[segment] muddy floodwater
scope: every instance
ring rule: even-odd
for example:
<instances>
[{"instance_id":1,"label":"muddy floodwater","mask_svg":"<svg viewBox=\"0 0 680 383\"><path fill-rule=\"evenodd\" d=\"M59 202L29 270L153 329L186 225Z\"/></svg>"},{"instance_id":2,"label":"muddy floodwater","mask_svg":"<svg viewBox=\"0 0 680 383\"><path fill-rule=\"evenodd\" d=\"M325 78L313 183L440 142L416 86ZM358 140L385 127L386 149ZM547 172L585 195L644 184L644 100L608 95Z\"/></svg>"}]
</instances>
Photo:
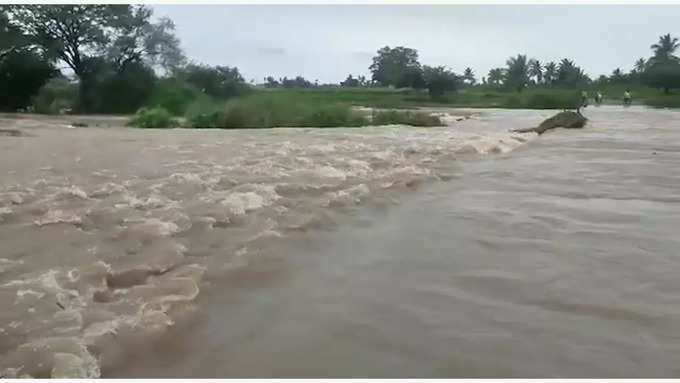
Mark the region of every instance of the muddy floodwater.
<instances>
[{"instance_id":1,"label":"muddy floodwater","mask_svg":"<svg viewBox=\"0 0 680 383\"><path fill-rule=\"evenodd\" d=\"M318 377L322 378L403 377L678 377L680 366L680 111L609 106L584 110L589 122L584 130L555 130L542 135L509 133L509 129L533 127L555 111L441 110L449 127L419 128L396 126L349 129L196 130L141 130L122 127L124 119L93 117L74 127L75 117L0 116L0 377Z\"/></svg>"}]
</instances>

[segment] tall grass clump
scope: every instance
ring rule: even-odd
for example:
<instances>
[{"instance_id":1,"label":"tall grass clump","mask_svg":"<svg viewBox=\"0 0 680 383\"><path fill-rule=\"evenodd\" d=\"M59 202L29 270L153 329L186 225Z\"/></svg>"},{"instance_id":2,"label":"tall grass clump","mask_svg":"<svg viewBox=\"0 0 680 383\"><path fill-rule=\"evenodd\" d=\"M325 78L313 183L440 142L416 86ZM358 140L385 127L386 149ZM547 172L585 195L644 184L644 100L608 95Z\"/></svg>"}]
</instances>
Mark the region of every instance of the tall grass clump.
<instances>
[{"instance_id":1,"label":"tall grass clump","mask_svg":"<svg viewBox=\"0 0 680 383\"><path fill-rule=\"evenodd\" d=\"M131 118L126 124L133 127L153 129L164 128L174 128L179 126L179 123L173 117L170 112L163 108L159 107L150 108L146 107L141 107Z\"/></svg>"},{"instance_id":2,"label":"tall grass clump","mask_svg":"<svg viewBox=\"0 0 680 383\"><path fill-rule=\"evenodd\" d=\"M187 117L190 126L198 128L261 128L284 127L352 127L366 125L368 120L353 110L346 104L302 103L293 98L283 97L279 94L261 93L231 100L223 107L192 115Z\"/></svg>"},{"instance_id":3,"label":"tall grass clump","mask_svg":"<svg viewBox=\"0 0 680 383\"><path fill-rule=\"evenodd\" d=\"M161 80L156 83L150 97L149 106L154 107L160 107L166 110L176 116L181 116L185 114L189 106L199 100L205 100L210 99L210 96L205 95L196 87L181 79L175 78L167 78Z\"/></svg>"}]
</instances>

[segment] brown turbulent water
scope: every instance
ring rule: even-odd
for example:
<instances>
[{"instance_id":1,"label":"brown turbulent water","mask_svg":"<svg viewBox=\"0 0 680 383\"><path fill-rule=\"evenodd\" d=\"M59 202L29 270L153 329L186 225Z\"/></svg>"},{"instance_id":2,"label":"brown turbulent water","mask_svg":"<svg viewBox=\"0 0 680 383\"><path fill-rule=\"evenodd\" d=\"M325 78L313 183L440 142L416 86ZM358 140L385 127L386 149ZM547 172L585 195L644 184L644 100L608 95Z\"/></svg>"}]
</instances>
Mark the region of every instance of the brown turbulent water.
<instances>
[{"instance_id":1,"label":"brown turbulent water","mask_svg":"<svg viewBox=\"0 0 680 383\"><path fill-rule=\"evenodd\" d=\"M551 111L476 111L468 121L445 115L451 126L440 128L377 127L366 129L183 130L147 131L121 128L121 119L91 118L89 128L71 128L72 119L13 116L0 117L0 129L16 129L21 135L0 135L0 342L1 376L82 377L544 377L680 376L680 268L678 228L680 224L680 112L604 106L584 112L591 119L586 130L556 131L540 136L508 133L508 129L532 126L551 115Z\"/></svg>"}]
</instances>

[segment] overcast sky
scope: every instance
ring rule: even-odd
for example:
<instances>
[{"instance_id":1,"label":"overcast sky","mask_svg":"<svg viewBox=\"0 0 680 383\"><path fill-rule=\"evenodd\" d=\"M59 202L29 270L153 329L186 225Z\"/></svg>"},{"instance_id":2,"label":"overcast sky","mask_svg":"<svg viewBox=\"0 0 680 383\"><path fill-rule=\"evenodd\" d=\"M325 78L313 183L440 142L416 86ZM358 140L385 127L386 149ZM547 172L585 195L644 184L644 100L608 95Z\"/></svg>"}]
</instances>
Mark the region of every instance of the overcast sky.
<instances>
[{"instance_id":1,"label":"overcast sky","mask_svg":"<svg viewBox=\"0 0 680 383\"><path fill-rule=\"evenodd\" d=\"M545 62L566 57L572 59L594 78L602 74L610 74L617 66L628 72L637 58L651 56L649 46L658 40L659 35L667 33L680 37L680 5L368 5L154 5L155 16L168 16L175 22L178 36L188 57L194 61L214 65L237 66L246 79L261 82L266 75L277 77L301 75L313 81L336 82L343 80L349 73L369 75L368 68L377 49L383 46L407 46L418 50L421 64L447 66L460 73L469 65L480 80L490 68L503 66L509 56L522 53Z\"/></svg>"}]
</instances>

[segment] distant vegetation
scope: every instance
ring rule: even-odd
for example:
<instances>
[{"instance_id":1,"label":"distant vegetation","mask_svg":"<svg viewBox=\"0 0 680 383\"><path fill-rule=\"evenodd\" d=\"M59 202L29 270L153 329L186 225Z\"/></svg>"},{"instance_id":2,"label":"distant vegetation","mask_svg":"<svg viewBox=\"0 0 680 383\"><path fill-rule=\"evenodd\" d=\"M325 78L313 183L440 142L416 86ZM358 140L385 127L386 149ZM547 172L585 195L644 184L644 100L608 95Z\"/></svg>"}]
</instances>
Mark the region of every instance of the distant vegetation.
<instances>
[{"instance_id":1,"label":"distant vegetation","mask_svg":"<svg viewBox=\"0 0 680 383\"><path fill-rule=\"evenodd\" d=\"M403 123L422 126L438 125L442 122L421 113L385 111L366 115L357 112L352 106L364 106L389 109L433 105L476 107L551 109L573 108L580 104L580 91L602 92L605 98L619 102L625 89L631 90L635 101L653 106L680 107L680 60L675 55L680 43L668 33L650 46L652 56L635 60L631 70L614 69L610 75L591 79L574 61L567 58L544 63L522 53L507 59L506 66L492 69L479 79L472 68L465 68L460 75L444 65L421 64L417 50L401 46L380 48L368 66L369 76L350 74L339 84L319 84L300 75L276 78L268 75L260 85L247 84L237 67L213 66L188 61L179 46L172 21L166 18L154 19L150 8L143 5L83 5L1 5L0 11L0 107L2 111L31 110L40 113L91 113L134 114L132 125L148 127L174 126L179 119L194 127L349 126L384 123Z\"/></svg>"}]
</instances>

